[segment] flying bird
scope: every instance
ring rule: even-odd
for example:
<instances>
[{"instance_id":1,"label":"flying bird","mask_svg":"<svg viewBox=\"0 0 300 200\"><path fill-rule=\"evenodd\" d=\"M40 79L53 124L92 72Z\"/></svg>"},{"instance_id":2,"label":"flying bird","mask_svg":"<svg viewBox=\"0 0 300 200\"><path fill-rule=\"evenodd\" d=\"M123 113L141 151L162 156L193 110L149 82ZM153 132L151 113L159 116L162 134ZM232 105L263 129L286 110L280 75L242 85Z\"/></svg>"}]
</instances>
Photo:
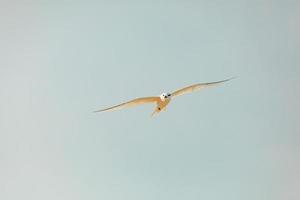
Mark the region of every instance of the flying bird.
<instances>
[{"instance_id":1,"label":"flying bird","mask_svg":"<svg viewBox=\"0 0 300 200\"><path fill-rule=\"evenodd\" d=\"M166 109L166 107L174 97L180 96L187 93L193 92L193 91L207 87L216 85L230 80L234 78L213 82L204 83L200 83L188 86L175 91L171 93L163 93L159 96L146 97L138 98L132 100L118 105L103 109L95 111L93 112L97 112L112 111L135 106L143 104L152 103L156 104L155 110L153 112L151 116L162 111Z\"/></svg>"}]
</instances>

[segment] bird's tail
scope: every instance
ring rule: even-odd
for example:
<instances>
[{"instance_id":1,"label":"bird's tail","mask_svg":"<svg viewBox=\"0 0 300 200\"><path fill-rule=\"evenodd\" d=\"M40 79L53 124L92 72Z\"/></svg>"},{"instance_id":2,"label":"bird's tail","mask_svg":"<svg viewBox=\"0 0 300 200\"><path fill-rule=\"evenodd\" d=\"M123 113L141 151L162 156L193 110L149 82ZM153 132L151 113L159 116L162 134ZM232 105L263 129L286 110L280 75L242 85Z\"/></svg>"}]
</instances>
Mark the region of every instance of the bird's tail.
<instances>
[{"instance_id":1,"label":"bird's tail","mask_svg":"<svg viewBox=\"0 0 300 200\"><path fill-rule=\"evenodd\" d=\"M151 115L152 118L157 112L158 111L154 110Z\"/></svg>"},{"instance_id":2,"label":"bird's tail","mask_svg":"<svg viewBox=\"0 0 300 200\"><path fill-rule=\"evenodd\" d=\"M152 112L151 117L152 117L156 114L160 112L160 109L159 111L156 107L155 110Z\"/></svg>"}]
</instances>

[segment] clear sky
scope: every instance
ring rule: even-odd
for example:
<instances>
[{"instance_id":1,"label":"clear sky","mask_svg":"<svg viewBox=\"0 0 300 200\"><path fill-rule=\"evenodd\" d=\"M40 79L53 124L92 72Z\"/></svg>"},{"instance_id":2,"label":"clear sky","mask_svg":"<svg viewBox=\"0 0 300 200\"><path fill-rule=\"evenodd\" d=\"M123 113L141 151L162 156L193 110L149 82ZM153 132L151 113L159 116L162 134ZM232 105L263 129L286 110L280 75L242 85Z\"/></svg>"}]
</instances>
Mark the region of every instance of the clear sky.
<instances>
[{"instance_id":1,"label":"clear sky","mask_svg":"<svg viewBox=\"0 0 300 200\"><path fill-rule=\"evenodd\" d=\"M300 0L248 0L150 1L7 1L0 2L0 103L0 200L7 200L121 200L180 200L184 199L195 200L298 200L300 196L300 127L299 123L300 103ZM207 89L175 99L165 111L153 118L149 117L154 107L149 105L108 113L92 113L92 111L123 102L136 97L157 95L194 83L222 80L233 76L239 77L216 87Z\"/></svg>"}]
</instances>

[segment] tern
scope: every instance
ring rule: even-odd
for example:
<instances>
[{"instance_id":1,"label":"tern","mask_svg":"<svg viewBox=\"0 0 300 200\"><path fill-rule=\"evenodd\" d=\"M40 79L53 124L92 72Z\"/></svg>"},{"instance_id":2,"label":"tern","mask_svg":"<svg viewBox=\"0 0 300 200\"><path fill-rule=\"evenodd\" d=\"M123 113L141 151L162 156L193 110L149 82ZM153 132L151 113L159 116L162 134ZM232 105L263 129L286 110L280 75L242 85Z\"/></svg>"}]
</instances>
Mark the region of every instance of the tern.
<instances>
[{"instance_id":1,"label":"tern","mask_svg":"<svg viewBox=\"0 0 300 200\"><path fill-rule=\"evenodd\" d=\"M161 112L162 110L166 110L166 107L174 97L177 97L203 88L216 85L230 80L234 78L232 78L228 79L219 81L203 83L200 83L188 86L177 90L171 93L163 93L159 96L145 97L137 98L127 102L107 108L95 111L93 112L97 112L112 111L135 106L143 104L152 103L156 104L156 105L155 109L151 115L152 116L156 114Z\"/></svg>"}]
</instances>

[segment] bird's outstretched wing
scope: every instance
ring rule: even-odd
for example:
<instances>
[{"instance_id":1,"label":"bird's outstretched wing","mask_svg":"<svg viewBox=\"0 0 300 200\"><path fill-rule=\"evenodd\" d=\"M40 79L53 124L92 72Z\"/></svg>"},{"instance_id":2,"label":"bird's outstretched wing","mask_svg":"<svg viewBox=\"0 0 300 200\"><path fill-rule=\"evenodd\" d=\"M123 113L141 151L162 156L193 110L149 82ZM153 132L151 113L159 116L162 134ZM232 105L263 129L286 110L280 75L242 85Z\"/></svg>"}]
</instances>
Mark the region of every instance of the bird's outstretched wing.
<instances>
[{"instance_id":1,"label":"bird's outstretched wing","mask_svg":"<svg viewBox=\"0 0 300 200\"><path fill-rule=\"evenodd\" d=\"M184 94L192 92L196 90L204 88L209 86L213 86L220 83L228 81L234 78L230 78L230 79L223 80L214 82L204 83L195 84L178 90L174 92L171 94L173 98L174 97L179 96Z\"/></svg>"},{"instance_id":2,"label":"bird's outstretched wing","mask_svg":"<svg viewBox=\"0 0 300 200\"><path fill-rule=\"evenodd\" d=\"M143 97L145 98L140 98L134 99L132 100L118 105L104 109L95 111L96 112L111 111L118 110L120 109L134 106L147 103L154 103L158 102L160 98L158 97Z\"/></svg>"}]
</instances>

